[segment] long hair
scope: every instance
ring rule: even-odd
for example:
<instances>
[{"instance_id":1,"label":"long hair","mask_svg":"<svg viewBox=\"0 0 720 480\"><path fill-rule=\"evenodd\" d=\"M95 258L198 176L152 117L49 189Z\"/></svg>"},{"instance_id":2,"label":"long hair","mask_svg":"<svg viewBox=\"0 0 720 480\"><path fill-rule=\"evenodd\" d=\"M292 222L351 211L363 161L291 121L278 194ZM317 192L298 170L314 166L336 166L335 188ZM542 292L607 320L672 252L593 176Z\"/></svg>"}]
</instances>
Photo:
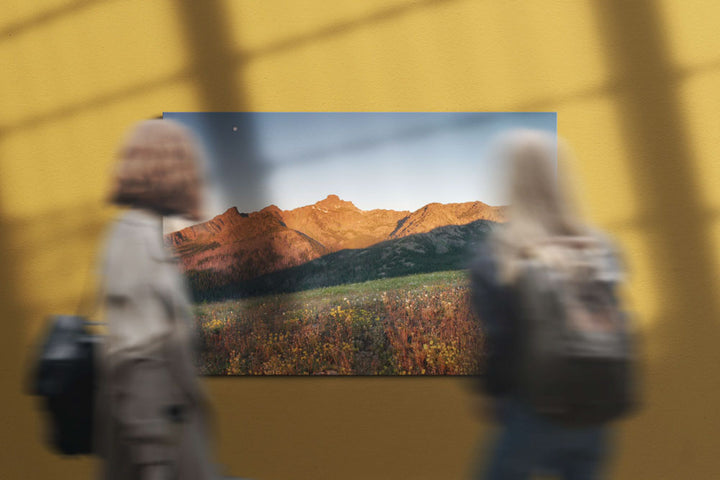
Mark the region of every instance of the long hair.
<instances>
[{"instance_id":1,"label":"long hair","mask_svg":"<svg viewBox=\"0 0 720 480\"><path fill-rule=\"evenodd\" d=\"M202 182L200 168L201 152L191 132L179 123L168 120L153 119L140 122L132 128L118 151L118 160L111 192L109 198L111 203L152 210L162 215L179 215L198 220L200 215L201 191Z\"/></svg>"},{"instance_id":2,"label":"long hair","mask_svg":"<svg viewBox=\"0 0 720 480\"><path fill-rule=\"evenodd\" d=\"M543 132L530 130L514 131L501 141L500 154L504 161L508 162L510 171L509 182L510 205L508 210L507 223L493 233L491 240L498 262L501 282L508 283L514 282L518 260L532 254L534 248L553 238L587 236L590 230L576 212L575 206L564 183L564 178L558 175L558 166L568 154L567 150L555 137Z\"/></svg>"}]
</instances>

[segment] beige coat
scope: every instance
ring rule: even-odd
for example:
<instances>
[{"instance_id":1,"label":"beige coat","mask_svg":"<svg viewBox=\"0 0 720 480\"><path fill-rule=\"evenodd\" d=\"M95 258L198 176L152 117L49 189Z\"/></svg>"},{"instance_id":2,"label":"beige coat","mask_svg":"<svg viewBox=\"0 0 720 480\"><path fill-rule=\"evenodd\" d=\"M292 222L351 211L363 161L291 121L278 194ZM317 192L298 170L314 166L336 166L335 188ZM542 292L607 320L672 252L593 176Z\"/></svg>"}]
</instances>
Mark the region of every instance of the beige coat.
<instances>
[{"instance_id":1,"label":"beige coat","mask_svg":"<svg viewBox=\"0 0 720 480\"><path fill-rule=\"evenodd\" d=\"M101 371L97 413L97 449L104 461L101 478L105 480L147 479L154 478L201 480L214 478L209 459L205 416L206 396L197 377L193 359L193 321L185 285L176 264L163 246L161 216L141 210L129 210L113 225L108 238L102 266L105 317L107 324L107 338L100 354Z\"/></svg>"}]
</instances>

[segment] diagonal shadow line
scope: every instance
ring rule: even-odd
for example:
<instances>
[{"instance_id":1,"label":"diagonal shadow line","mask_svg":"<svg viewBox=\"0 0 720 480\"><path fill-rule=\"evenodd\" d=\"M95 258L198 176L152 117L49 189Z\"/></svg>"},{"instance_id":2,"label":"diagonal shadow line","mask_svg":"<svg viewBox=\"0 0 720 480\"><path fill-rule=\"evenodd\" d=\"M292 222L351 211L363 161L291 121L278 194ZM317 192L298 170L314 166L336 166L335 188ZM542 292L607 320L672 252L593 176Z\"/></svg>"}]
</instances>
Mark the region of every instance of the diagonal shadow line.
<instances>
[{"instance_id":1,"label":"diagonal shadow line","mask_svg":"<svg viewBox=\"0 0 720 480\"><path fill-rule=\"evenodd\" d=\"M32 29L37 28L72 14L76 13L94 5L104 3L108 3L114 0L78 0L67 5L46 10L39 14L27 19L12 23L1 30L0 31L0 40L6 37L17 36L23 34Z\"/></svg>"},{"instance_id":2,"label":"diagonal shadow line","mask_svg":"<svg viewBox=\"0 0 720 480\"><path fill-rule=\"evenodd\" d=\"M517 106L516 109L527 111L548 108L562 104L585 101L605 95L614 95L627 94L637 88L631 80L615 77L599 85L564 94L538 98ZM663 74L663 81L669 83L678 83L695 76L720 70L720 59L698 65L683 67L668 68Z\"/></svg>"},{"instance_id":3,"label":"diagonal shadow line","mask_svg":"<svg viewBox=\"0 0 720 480\"><path fill-rule=\"evenodd\" d=\"M428 137L426 136L446 132L451 132L492 122L491 118L485 115L475 116L471 113L442 124L422 125L411 127L387 135L355 139L332 147L306 151L290 156L281 158L273 163L273 167L280 167L284 165L302 162L306 164L318 161L335 154L339 154L363 151L394 142L400 140L410 140Z\"/></svg>"},{"instance_id":4,"label":"diagonal shadow line","mask_svg":"<svg viewBox=\"0 0 720 480\"><path fill-rule=\"evenodd\" d=\"M27 117L18 122L6 125L0 125L0 138L25 129L36 127L43 124L61 120L83 112L114 104L113 103L165 87L172 83L190 79L192 72L186 68L174 73L148 81L134 84L106 93L99 95L84 101L60 107L44 113ZM145 118L152 118L157 116L157 112L146 113Z\"/></svg>"},{"instance_id":5,"label":"diagonal shadow line","mask_svg":"<svg viewBox=\"0 0 720 480\"><path fill-rule=\"evenodd\" d=\"M36 252L43 248L48 248L48 238L44 235L26 234L30 232L50 228L53 234L48 237L63 239L62 243L53 243L60 246L67 241L74 242L80 238L93 238L98 236L107 222L108 207L97 201L85 201L70 206L45 208L42 212L22 217L12 216L5 212L3 220L5 227L16 235L21 243L13 247L15 252ZM25 239L25 235L32 237Z\"/></svg>"},{"instance_id":6,"label":"diagonal shadow line","mask_svg":"<svg viewBox=\"0 0 720 480\"><path fill-rule=\"evenodd\" d=\"M388 21L416 10L432 6L436 4L449 3L458 0L423 0L423 1L404 4L388 8L359 18L336 23L319 29L310 33L296 35L273 43L267 46L240 55L241 58L248 55L254 57L277 53L326 38L350 32L372 22ZM39 27L98 4L107 3L115 0L78 0L67 5L47 10L30 18L15 22L8 25L0 30L0 38L17 36ZM179 8L185 8L181 1Z\"/></svg>"},{"instance_id":7,"label":"diagonal shadow line","mask_svg":"<svg viewBox=\"0 0 720 480\"><path fill-rule=\"evenodd\" d=\"M185 68L174 73L145 82L136 83L113 91L102 94L81 102L65 106L25 118L15 123L0 126L0 138L14 132L33 127L49 122L56 121L89 110L102 107L124 99L129 98L162 88L171 83L195 78L193 68ZM556 108L560 105L588 100L603 95L619 94L631 87L628 83L615 79L591 88L583 89L563 95L548 96L515 105L510 105L508 111L544 111L550 108ZM678 69L674 72L667 73L678 82L693 76L720 70L720 59L700 65ZM156 116L155 112L147 117ZM468 109L467 111L477 111Z\"/></svg>"},{"instance_id":8,"label":"diagonal shadow line","mask_svg":"<svg viewBox=\"0 0 720 480\"><path fill-rule=\"evenodd\" d=\"M651 229L656 227L658 222L660 219L656 217L641 214L633 217L615 221L608 222L606 225L614 231L635 231ZM714 208L706 208L699 212L698 213L698 218L707 223L720 221L720 209Z\"/></svg>"},{"instance_id":9,"label":"diagonal shadow line","mask_svg":"<svg viewBox=\"0 0 720 480\"><path fill-rule=\"evenodd\" d=\"M334 36L361 27L370 22L390 20L424 6L451 2L457 0L425 0L420 3L413 3L390 8L361 18L335 24L311 33L289 38L259 49L239 53L229 50L232 43L226 17L215 13L223 9L217 1L199 3L191 2L178 2L177 11L188 40L187 45L192 54L192 66L166 76L149 81L135 84L74 104L61 107L45 113L28 117L16 123L0 126L0 138L13 132L70 116L85 110L102 107L115 101L147 92L162 87L171 82L192 78L197 80L207 111L243 111L247 108L235 92L238 86L230 79L234 78L234 68L243 66L247 62L278 52L300 47L305 44ZM55 9L21 24L14 24L2 31L5 35L12 35L29 25L38 25L49 22L66 14L106 0L80 0L71 6ZM212 28L222 24L223 28ZM213 48L204 47L211 44ZM247 126L249 132L253 127ZM208 21L211 17L214 23Z\"/></svg>"},{"instance_id":10,"label":"diagonal shadow line","mask_svg":"<svg viewBox=\"0 0 720 480\"><path fill-rule=\"evenodd\" d=\"M288 37L259 48L245 51L236 56L237 60L248 61L273 55L305 46L305 45L333 37L351 33L372 23L390 21L422 9L458 1L459 0L423 0L418 2L413 2L395 6L354 19L339 22L323 27L311 32Z\"/></svg>"},{"instance_id":11,"label":"diagonal shadow line","mask_svg":"<svg viewBox=\"0 0 720 480\"><path fill-rule=\"evenodd\" d=\"M400 138L410 139L447 130L471 127L484 121L481 117L480 119L463 119L440 126L425 126L409 129L393 136L360 139L335 147L305 152L276 162L273 167L292 162L295 163L300 162L309 163L317 161L332 154L363 150L375 147ZM618 80L610 80L598 86L581 90L564 95L545 97L518 105L511 111L518 112L545 112L544 108L564 104L589 100L600 96L616 94L627 91L631 88L629 82L624 83ZM720 59L703 65L676 70L673 74L668 75L670 81L681 81L693 75L720 70Z\"/></svg>"}]
</instances>

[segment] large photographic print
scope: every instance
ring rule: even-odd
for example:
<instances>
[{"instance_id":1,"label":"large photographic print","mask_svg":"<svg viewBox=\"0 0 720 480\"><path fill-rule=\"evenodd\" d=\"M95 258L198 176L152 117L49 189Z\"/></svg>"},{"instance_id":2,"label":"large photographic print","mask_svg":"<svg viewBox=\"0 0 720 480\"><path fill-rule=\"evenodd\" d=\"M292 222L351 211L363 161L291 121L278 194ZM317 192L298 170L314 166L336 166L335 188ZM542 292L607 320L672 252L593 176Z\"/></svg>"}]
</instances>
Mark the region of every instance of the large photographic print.
<instances>
[{"instance_id":1,"label":"large photographic print","mask_svg":"<svg viewBox=\"0 0 720 480\"><path fill-rule=\"evenodd\" d=\"M467 269L478 244L506 217L506 168L492 153L495 138L507 129L530 128L556 132L555 113L165 113L164 118L183 123L194 131L207 157L206 221L192 225L174 218L165 219L165 241L175 252L193 296L195 316L201 347L201 369L205 375L461 375L477 373L482 360L483 334L470 304Z\"/></svg>"}]
</instances>

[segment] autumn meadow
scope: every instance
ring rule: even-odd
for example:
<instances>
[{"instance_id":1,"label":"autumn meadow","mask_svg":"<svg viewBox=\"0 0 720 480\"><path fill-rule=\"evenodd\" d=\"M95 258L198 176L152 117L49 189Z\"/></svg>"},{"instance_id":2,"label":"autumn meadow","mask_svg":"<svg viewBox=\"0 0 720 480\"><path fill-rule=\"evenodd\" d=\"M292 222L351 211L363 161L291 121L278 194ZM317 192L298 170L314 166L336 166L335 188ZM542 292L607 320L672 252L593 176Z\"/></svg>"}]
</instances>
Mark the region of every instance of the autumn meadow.
<instances>
[{"instance_id":1,"label":"autumn meadow","mask_svg":"<svg viewBox=\"0 0 720 480\"><path fill-rule=\"evenodd\" d=\"M205 375L461 375L478 373L482 349L482 337L478 321L470 305L467 272L459 270L413 275L316 289L293 293L279 294L195 305L202 351L200 366Z\"/></svg>"}]
</instances>

